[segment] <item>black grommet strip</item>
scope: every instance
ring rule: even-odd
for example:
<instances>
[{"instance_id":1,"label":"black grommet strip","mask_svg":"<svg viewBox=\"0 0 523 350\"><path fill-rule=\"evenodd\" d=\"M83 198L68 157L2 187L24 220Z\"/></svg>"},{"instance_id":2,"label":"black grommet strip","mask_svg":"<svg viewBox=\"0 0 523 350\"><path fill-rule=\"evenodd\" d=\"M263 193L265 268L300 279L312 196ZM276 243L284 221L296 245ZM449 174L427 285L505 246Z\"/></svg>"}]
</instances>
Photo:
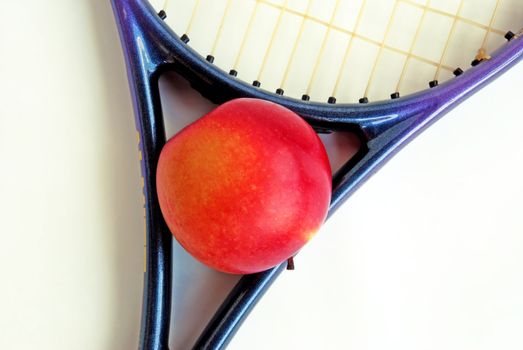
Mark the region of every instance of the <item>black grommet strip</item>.
<instances>
[{"instance_id":1,"label":"black grommet strip","mask_svg":"<svg viewBox=\"0 0 523 350\"><path fill-rule=\"evenodd\" d=\"M310 100L310 96L306 94L303 94L301 98L303 101L308 101Z\"/></svg>"},{"instance_id":2,"label":"black grommet strip","mask_svg":"<svg viewBox=\"0 0 523 350\"><path fill-rule=\"evenodd\" d=\"M454 75L456 76L460 76L463 72L463 70L462 69L458 67L459 68L456 68L453 72Z\"/></svg>"},{"instance_id":3,"label":"black grommet strip","mask_svg":"<svg viewBox=\"0 0 523 350\"><path fill-rule=\"evenodd\" d=\"M229 71L229 73L230 75L236 77L238 73L236 70L232 69Z\"/></svg>"},{"instance_id":4,"label":"black grommet strip","mask_svg":"<svg viewBox=\"0 0 523 350\"><path fill-rule=\"evenodd\" d=\"M158 16L163 20L167 17L166 12L164 10L160 10L158 13Z\"/></svg>"},{"instance_id":5,"label":"black grommet strip","mask_svg":"<svg viewBox=\"0 0 523 350\"><path fill-rule=\"evenodd\" d=\"M398 99L400 97L400 93L399 92L395 92L390 95L391 99Z\"/></svg>"},{"instance_id":6,"label":"black grommet strip","mask_svg":"<svg viewBox=\"0 0 523 350\"><path fill-rule=\"evenodd\" d=\"M367 97L363 97L359 99L359 103L364 104L368 103L369 101Z\"/></svg>"},{"instance_id":7,"label":"black grommet strip","mask_svg":"<svg viewBox=\"0 0 523 350\"><path fill-rule=\"evenodd\" d=\"M252 85L256 87L260 87L261 85L261 84L258 80L254 80L252 84Z\"/></svg>"},{"instance_id":8,"label":"black grommet strip","mask_svg":"<svg viewBox=\"0 0 523 350\"><path fill-rule=\"evenodd\" d=\"M189 37L185 34L183 34L180 38L180 40L186 44L190 41Z\"/></svg>"},{"instance_id":9,"label":"black grommet strip","mask_svg":"<svg viewBox=\"0 0 523 350\"><path fill-rule=\"evenodd\" d=\"M504 38L508 41L512 40L515 36L515 35L512 31L508 31L505 35Z\"/></svg>"},{"instance_id":10,"label":"black grommet strip","mask_svg":"<svg viewBox=\"0 0 523 350\"><path fill-rule=\"evenodd\" d=\"M276 88L276 94L281 95L285 94L284 93L284 90L282 88L278 88L277 90Z\"/></svg>"},{"instance_id":11,"label":"black grommet strip","mask_svg":"<svg viewBox=\"0 0 523 350\"><path fill-rule=\"evenodd\" d=\"M330 97L329 97L327 102L330 104L335 104L336 102L336 98L332 96Z\"/></svg>"},{"instance_id":12,"label":"black grommet strip","mask_svg":"<svg viewBox=\"0 0 523 350\"><path fill-rule=\"evenodd\" d=\"M210 62L208 63L213 63L214 61L214 56L210 55L207 55L206 57L206 61Z\"/></svg>"},{"instance_id":13,"label":"black grommet strip","mask_svg":"<svg viewBox=\"0 0 523 350\"><path fill-rule=\"evenodd\" d=\"M480 64L482 60L478 59L474 59L471 63L471 67L472 65L473 67L478 65Z\"/></svg>"}]
</instances>

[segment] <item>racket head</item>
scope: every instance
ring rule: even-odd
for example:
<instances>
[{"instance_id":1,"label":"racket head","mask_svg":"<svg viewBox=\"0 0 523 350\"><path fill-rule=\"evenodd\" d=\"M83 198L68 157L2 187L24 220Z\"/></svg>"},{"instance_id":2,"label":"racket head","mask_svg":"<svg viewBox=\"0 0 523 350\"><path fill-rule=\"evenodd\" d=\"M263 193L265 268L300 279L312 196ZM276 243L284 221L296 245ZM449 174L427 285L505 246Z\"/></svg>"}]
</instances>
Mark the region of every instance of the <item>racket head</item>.
<instances>
[{"instance_id":1,"label":"racket head","mask_svg":"<svg viewBox=\"0 0 523 350\"><path fill-rule=\"evenodd\" d=\"M519 37L521 33L508 32L505 36L508 43L491 53L488 58L464 71L460 67L454 70L456 77L439 84L426 84L428 88L405 96L395 96L391 99L373 102L366 100L361 103L336 103L307 101L283 95L279 91L271 92L237 78L214 64L212 59L197 52L188 45L186 35L177 35L165 22L163 13L158 14L148 2L131 0L125 2L130 6L135 19L130 21L140 23L133 28L141 27L140 38L141 42L148 43L147 61L137 56L133 60L145 62L146 66L141 68L152 70L155 77L167 70L174 70L190 82L192 86L205 97L216 103L221 103L234 98L249 97L264 99L284 106L296 112L311 124L318 132L351 131L359 137L361 142L361 150L335 174L333 181L333 197L331 213L357 188L388 159L413 137L460 102L510 67L521 58L523 45Z\"/></svg>"},{"instance_id":2,"label":"racket head","mask_svg":"<svg viewBox=\"0 0 523 350\"><path fill-rule=\"evenodd\" d=\"M517 62L523 55L523 44L519 37L521 33L514 34L509 42L489 59L442 84L405 96L388 100L366 103L325 103L301 100L261 89L237 78L213 64L210 59L194 50L166 24L148 2L137 0L112 0L124 49L133 94L143 159L144 187L147 224L147 267L145 276L141 348L150 349L167 349L170 312L171 254L171 236L166 228L158 208L154 183L156 162L165 138L157 81L163 72L173 70L185 77L202 95L217 103L240 97L251 97L269 100L291 109L298 113L320 132L343 131L353 131L361 138L363 146L361 152L346 163L335 177L331 213L367 178L393 154L418 133L459 102ZM263 293L285 267L285 263L266 272L244 277L222 306L196 345L220 348L224 346Z\"/></svg>"},{"instance_id":3,"label":"racket head","mask_svg":"<svg viewBox=\"0 0 523 350\"><path fill-rule=\"evenodd\" d=\"M215 65L210 58L195 51L188 43L184 35L178 35L162 19L147 1L128 1L135 13L136 20L142 23L143 42L154 43L148 47L148 60L144 69L152 70L159 74L168 70L176 71L189 81L193 87L205 97L216 103L221 103L234 98L243 97L251 97L269 100L294 110L319 131L354 131L365 139L372 139L385 129L401 120L417 114L422 111L426 114L431 110L437 109L440 101L455 100L465 91L479 88L519 58L521 47L519 40L509 42L491 55L492 57L478 65L462 71L458 66L455 71L459 79L451 79L436 85L429 86L433 81L426 83L426 89L407 95L379 101L362 101L363 103L343 103L306 101L263 89L236 77ZM519 33L515 33L509 39L518 38ZM373 131L379 123L379 130ZM139 56L135 60L142 60ZM384 122L386 118L390 123Z\"/></svg>"}]
</instances>

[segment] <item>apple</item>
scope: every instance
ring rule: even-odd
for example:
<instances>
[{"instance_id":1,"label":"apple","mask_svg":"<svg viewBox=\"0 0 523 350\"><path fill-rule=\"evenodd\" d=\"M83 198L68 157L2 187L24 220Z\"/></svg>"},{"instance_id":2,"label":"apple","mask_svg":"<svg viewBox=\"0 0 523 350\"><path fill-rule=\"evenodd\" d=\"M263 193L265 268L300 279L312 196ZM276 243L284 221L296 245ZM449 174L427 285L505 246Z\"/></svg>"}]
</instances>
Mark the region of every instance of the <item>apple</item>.
<instances>
[{"instance_id":1,"label":"apple","mask_svg":"<svg viewBox=\"0 0 523 350\"><path fill-rule=\"evenodd\" d=\"M318 136L310 126L295 113L279 105L262 100L242 98L225 103L185 128L167 142L160 155L157 170L157 192L162 213L169 228L180 244L194 257L208 266L227 273L244 274L266 270L293 256L319 229L326 217L331 195L331 171L326 151Z\"/></svg>"}]
</instances>

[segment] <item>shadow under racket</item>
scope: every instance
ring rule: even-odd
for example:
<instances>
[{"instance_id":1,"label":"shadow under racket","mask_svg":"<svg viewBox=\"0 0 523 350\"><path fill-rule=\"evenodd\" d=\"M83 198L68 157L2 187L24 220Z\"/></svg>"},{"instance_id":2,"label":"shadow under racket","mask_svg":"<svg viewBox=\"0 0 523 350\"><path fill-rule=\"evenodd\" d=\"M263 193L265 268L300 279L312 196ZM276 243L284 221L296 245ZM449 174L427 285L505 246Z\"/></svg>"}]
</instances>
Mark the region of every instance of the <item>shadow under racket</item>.
<instances>
[{"instance_id":1,"label":"shadow under racket","mask_svg":"<svg viewBox=\"0 0 523 350\"><path fill-rule=\"evenodd\" d=\"M102 323L96 325L99 334L88 336L94 342L88 345L92 348L99 337L104 337L105 344L104 349L127 349L136 348L138 340L128 334L138 333L141 304L143 276L143 216L142 194L140 190L140 172L137 168L136 133L133 123L128 121L133 113L127 87L125 70L122 65L121 50L115 43L118 39L110 4L104 1L81 0L75 3L75 7L83 11L84 25L90 29L94 47L93 56L81 61L85 64L93 65L90 60L96 63L101 75L105 78L104 84L96 85L96 78L91 81L78 81L77 84L86 84L91 91L96 86L101 97L93 101L106 103L105 109L110 118L101 118L97 125L99 132L96 142L103 144L103 157L99 159L103 173L95 174L101 180L93 179L100 182L104 200L98 204L105 215L97 218L107 226L107 232L111 233L106 239L107 253L112 257L110 265L104 267L105 272L109 271L111 279L108 283L111 294L107 296L107 305L96 305L94 297L88 296L89 306L81 305L83 298L77 297L78 306L73 310L77 317L72 322L73 327L86 332L85 322L86 316L81 313L84 308L101 308L97 312L106 315L109 328L104 331ZM73 109L70 113L72 122L76 124L78 116ZM84 276L86 280L91 279L95 283L102 277ZM103 290L105 285L97 285L97 290ZM85 69L90 72L95 71L89 66ZM92 116L94 120L88 123L96 123L96 117ZM83 348L88 344L80 344L79 348ZM46 343L39 344L46 349ZM92 241L97 236L93 232ZM93 264L89 260L84 264ZM77 147L74 143L69 147Z\"/></svg>"}]
</instances>

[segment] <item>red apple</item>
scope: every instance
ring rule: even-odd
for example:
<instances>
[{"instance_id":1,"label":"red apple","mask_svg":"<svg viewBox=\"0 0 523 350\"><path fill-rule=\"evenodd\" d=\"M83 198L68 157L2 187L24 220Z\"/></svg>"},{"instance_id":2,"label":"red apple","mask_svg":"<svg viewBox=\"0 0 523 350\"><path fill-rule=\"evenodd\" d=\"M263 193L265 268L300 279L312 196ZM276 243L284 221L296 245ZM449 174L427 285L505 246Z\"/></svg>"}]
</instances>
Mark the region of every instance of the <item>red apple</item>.
<instances>
[{"instance_id":1,"label":"red apple","mask_svg":"<svg viewBox=\"0 0 523 350\"><path fill-rule=\"evenodd\" d=\"M331 195L331 170L324 146L312 128L295 113L277 104L255 99L237 99L222 105L184 129L167 142L160 155L157 171L157 190L162 213L171 231L180 244L197 259L207 265L221 271L231 273L253 273L268 269L284 261L295 254L317 231L326 217Z\"/></svg>"}]
</instances>

